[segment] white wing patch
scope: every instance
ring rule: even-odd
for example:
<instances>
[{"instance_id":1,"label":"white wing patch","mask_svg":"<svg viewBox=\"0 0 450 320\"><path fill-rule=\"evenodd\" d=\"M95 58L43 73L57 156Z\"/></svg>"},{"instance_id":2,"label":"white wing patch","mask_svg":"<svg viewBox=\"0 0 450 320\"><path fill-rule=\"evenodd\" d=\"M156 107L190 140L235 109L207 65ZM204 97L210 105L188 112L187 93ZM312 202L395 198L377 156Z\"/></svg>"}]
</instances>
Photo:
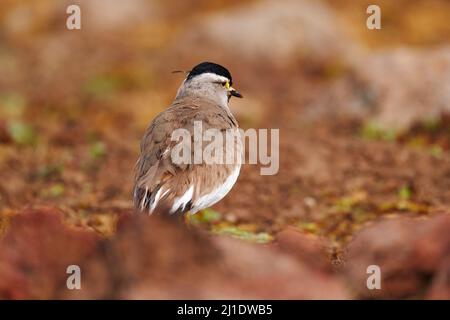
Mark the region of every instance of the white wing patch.
<instances>
[{"instance_id":1,"label":"white wing patch","mask_svg":"<svg viewBox=\"0 0 450 320\"><path fill-rule=\"evenodd\" d=\"M147 198L148 192L148 187L146 187L145 190L145 192L142 198L140 206L142 212L144 210L144 206Z\"/></svg>"},{"instance_id":2,"label":"white wing patch","mask_svg":"<svg viewBox=\"0 0 450 320\"><path fill-rule=\"evenodd\" d=\"M191 186L185 193L184 195L180 197L175 199L174 203L170 211L170 213L173 213L180 209L183 210L184 210L189 201L191 201L193 196L194 186Z\"/></svg>"},{"instance_id":3,"label":"white wing patch","mask_svg":"<svg viewBox=\"0 0 450 320\"><path fill-rule=\"evenodd\" d=\"M153 202L150 206L150 214L152 214L156 207L160 199L164 197L170 190L171 189L166 190L161 196L162 188L160 188L155 196L155 198Z\"/></svg>"},{"instance_id":4,"label":"white wing patch","mask_svg":"<svg viewBox=\"0 0 450 320\"><path fill-rule=\"evenodd\" d=\"M204 195L195 201L192 208L191 207L190 213L193 214L201 210L211 206L219 201L230 191L237 180L240 172L240 166L238 166L233 172L225 181L222 185L211 192L211 193Z\"/></svg>"}]
</instances>

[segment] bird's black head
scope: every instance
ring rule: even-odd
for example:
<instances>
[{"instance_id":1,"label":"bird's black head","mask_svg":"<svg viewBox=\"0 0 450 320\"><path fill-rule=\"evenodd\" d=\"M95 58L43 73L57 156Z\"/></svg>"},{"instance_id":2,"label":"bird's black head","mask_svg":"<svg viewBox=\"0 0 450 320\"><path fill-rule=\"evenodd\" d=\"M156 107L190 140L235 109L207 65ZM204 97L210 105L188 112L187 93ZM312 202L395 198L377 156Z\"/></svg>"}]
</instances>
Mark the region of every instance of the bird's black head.
<instances>
[{"instance_id":1,"label":"bird's black head","mask_svg":"<svg viewBox=\"0 0 450 320\"><path fill-rule=\"evenodd\" d=\"M204 62L197 65L190 71L188 75L187 80L189 80L198 75L206 73L211 73L216 74L220 76L226 77L229 81L230 85L232 85L232 78L230 72L224 67L218 64L210 62Z\"/></svg>"}]
</instances>

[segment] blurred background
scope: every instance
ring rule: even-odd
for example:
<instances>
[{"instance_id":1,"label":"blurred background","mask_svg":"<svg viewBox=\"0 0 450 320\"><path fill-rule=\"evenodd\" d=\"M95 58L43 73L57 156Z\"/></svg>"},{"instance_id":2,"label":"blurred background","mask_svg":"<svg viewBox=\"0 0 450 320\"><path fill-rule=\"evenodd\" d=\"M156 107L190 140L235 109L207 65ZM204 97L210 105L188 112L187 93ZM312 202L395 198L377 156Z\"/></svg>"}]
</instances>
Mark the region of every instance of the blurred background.
<instances>
[{"instance_id":1,"label":"blurred background","mask_svg":"<svg viewBox=\"0 0 450 320\"><path fill-rule=\"evenodd\" d=\"M324 298L450 298L450 216L450 1L441 0L387 1L227 0L172 1L116 0L2 0L0 10L0 298L12 299L29 298ZM183 77L173 70L188 70L201 61L219 62L231 71L235 86L246 97L230 104L242 128L280 128L280 172L274 176L261 176L257 165L245 165L232 192L216 206L194 216L191 230L179 230L158 217L130 217L133 168L138 156L140 140L149 122L170 104ZM65 289L66 265L78 264L87 271L81 292ZM373 264L381 266L384 284L381 290L366 289L366 267ZM66 8L72 3L81 6L81 30L66 29ZM366 28L367 8L372 3L381 7L381 30L370 30Z\"/></svg>"}]
</instances>

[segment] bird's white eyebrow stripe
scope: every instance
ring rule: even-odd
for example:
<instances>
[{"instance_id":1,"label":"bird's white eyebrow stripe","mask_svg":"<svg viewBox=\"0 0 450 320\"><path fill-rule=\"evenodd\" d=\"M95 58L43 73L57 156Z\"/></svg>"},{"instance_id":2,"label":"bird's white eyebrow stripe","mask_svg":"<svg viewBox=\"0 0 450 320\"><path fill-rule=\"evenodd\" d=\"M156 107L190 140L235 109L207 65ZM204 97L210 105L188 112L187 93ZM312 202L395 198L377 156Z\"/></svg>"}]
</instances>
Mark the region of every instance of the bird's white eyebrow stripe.
<instances>
[{"instance_id":1,"label":"bird's white eyebrow stripe","mask_svg":"<svg viewBox=\"0 0 450 320\"><path fill-rule=\"evenodd\" d=\"M231 80L226 77L222 76L221 76L214 73L206 72L208 73L203 73L194 77L189 81L193 81L191 80L196 79L208 78L212 81L224 82L229 81Z\"/></svg>"}]
</instances>

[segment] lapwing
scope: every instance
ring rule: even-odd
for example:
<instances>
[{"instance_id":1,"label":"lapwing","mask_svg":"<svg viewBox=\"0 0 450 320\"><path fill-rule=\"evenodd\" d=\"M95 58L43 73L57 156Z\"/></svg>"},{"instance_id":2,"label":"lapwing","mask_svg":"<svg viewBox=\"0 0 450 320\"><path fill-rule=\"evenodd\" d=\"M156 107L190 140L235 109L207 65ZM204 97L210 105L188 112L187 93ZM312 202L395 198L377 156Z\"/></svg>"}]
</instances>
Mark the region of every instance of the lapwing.
<instances>
[{"instance_id":1,"label":"lapwing","mask_svg":"<svg viewBox=\"0 0 450 320\"><path fill-rule=\"evenodd\" d=\"M221 200L230 191L237 180L243 159L243 150L237 122L229 108L229 102L231 97L243 98L241 94L232 87L232 76L226 68L218 64L209 62L203 62L194 67L187 75L178 90L175 100L167 109L155 117L148 127L141 142L140 155L135 170L134 202L135 210L151 214L157 212L162 214L177 215L192 214L209 207ZM209 129L213 129L222 135L222 144L218 144L223 152L223 161L208 162L204 158L199 162L193 146L198 140L195 129L200 122L203 133ZM190 163L174 160L174 150L180 143L191 144L185 149L189 154ZM173 139L173 133L178 130L190 133L193 137L184 141ZM207 147L208 142L201 140L200 145L203 151ZM234 138L226 140L227 135Z\"/></svg>"}]
</instances>

